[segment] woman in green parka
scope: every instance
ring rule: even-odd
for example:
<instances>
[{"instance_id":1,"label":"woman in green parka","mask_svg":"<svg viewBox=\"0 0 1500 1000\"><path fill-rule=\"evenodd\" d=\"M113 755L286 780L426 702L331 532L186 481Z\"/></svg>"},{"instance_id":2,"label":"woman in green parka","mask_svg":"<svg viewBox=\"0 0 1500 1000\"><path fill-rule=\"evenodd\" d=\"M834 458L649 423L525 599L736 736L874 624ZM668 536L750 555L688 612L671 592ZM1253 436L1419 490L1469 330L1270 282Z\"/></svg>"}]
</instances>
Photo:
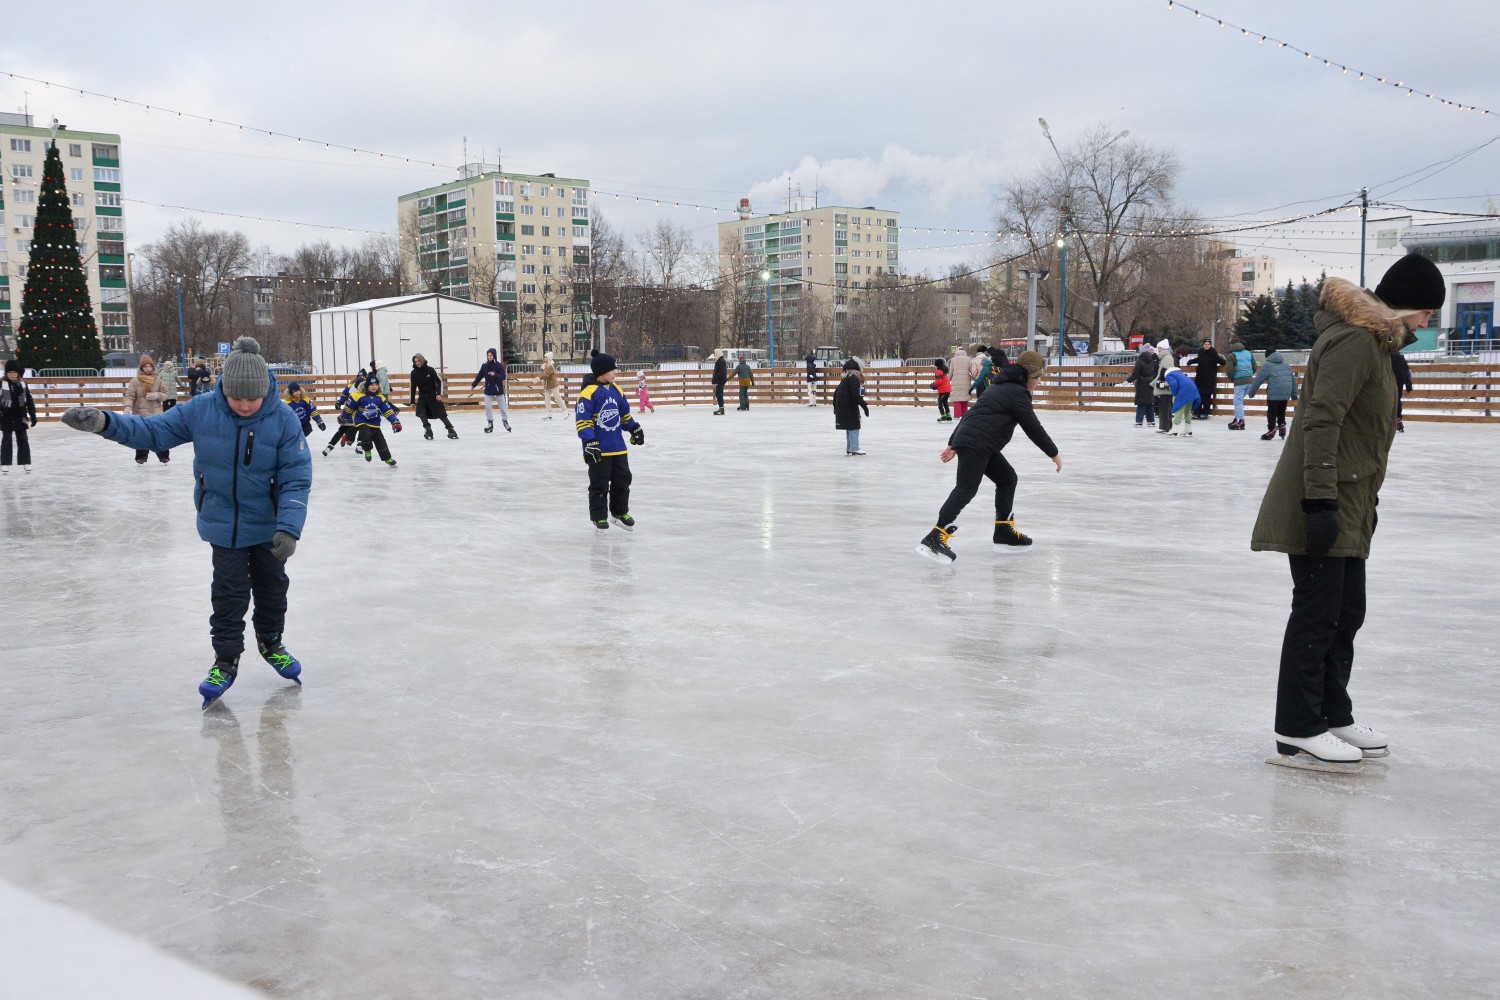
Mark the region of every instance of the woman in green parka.
<instances>
[{"instance_id":1,"label":"woman in green parka","mask_svg":"<svg viewBox=\"0 0 1500 1000\"><path fill-rule=\"evenodd\" d=\"M1252 537L1252 550L1287 553L1293 580L1292 607L1282 645L1274 734L1281 763L1309 767L1350 769L1364 757L1386 756L1388 739L1367 725L1356 725L1347 689L1353 658L1353 641L1365 615L1365 565L1377 520L1376 505L1396 427L1396 387L1389 356L1414 339L1411 330L1422 327L1445 300L1445 282L1435 263L1411 253L1389 269L1373 294L1344 279L1325 281L1315 322L1318 334L1308 362L1301 399L1286 444L1264 496Z\"/></svg>"}]
</instances>

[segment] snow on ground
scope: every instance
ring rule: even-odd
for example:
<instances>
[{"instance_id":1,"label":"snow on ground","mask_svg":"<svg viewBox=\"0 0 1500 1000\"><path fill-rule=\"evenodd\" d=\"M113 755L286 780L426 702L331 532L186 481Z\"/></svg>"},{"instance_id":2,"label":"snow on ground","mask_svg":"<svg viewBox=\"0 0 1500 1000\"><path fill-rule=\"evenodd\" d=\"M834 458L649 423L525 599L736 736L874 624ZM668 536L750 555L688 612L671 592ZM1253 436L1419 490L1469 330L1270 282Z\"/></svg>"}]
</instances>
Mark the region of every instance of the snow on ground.
<instances>
[{"instance_id":1,"label":"snow on ground","mask_svg":"<svg viewBox=\"0 0 1500 1000\"><path fill-rule=\"evenodd\" d=\"M912 553L953 481L932 410L878 409L865 425L866 458L847 458L829 409L787 406L712 417L705 408L645 414L648 446L634 451L636 532L596 536L584 517L585 468L569 420L517 412L514 434L481 435L478 415L460 416L461 441L422 442L415 419L391 439L400 468L317 456L308 531L293 561L288 645L306 664L300 691L251 658L221 705L200 715L195 686L208 667L209 551L194 533L189 453L138 469L125 448L48 425L35 432L36 472L0 477L8 633L0 663L0 877L240 983L292 997L786 997L1493 996L1500 974L1493 928L1498 856L1496 547L1491 509L1500 481L1491 428L1418 424L1396 441L1369 578L1371 604L1352 687L1357 717L1393 735L1393 756L1350 778L1268 768L1276 657L1290 591L1284 558L1248 552L1249 528L1280 443L1202 423L1191 441L1134 429L1128 417L1043 413L1066 462L1061 475L1020 435L1007 452L1021 474L1017 523L1038 541L1027 555L991 551L987 491L963 515L954 567L935 566Z\"/></svg>"}]
</instances>

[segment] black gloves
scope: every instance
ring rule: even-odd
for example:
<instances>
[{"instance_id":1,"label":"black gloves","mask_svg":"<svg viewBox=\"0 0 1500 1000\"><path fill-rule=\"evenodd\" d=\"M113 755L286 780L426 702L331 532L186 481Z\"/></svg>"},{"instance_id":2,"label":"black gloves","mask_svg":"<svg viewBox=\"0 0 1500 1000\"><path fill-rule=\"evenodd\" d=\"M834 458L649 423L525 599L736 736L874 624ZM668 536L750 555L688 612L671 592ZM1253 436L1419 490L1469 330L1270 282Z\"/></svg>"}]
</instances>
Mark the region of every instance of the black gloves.
<instances>
[{"instance_id":1,"label":"black gloves","mask_svg":"<svg viewBox=\"0 0 1500 1000\"><path fill-rule=\"evenodd\" d=\"M1337 501L1304 499L1300 502L1306 517L1306 555L1311 558L1325 558L1336 543L1340 533Z\"/></svg>"},{"instance_id":2,"label":"black gloves","mask_svg":"<svg viewBox=\"0 0 1500 1000\"><path fill-rule=\"evenodd\" d=\"M583 455L584 461L588 464L596 464L602 460L601 448L597 440L589 440L584 444L583 451Z\"/></svg>"},{"instance_id":3,"label":"black gloves","mask_svg":"<svg viewBox=\"0 0 1500 1000\"><path fill-rule=\"evenodd\" d=\"M632 445L639 446L644 445L645 439L644 428L638 424L630 433L630 441Z\"/></svg>"},{"instance_id":4,"label":"black gloves","mask_svg":"<svg viewBox=\"0 0 1500 1000\"><path fill-rule=\"evenodd\" d=\"M271 554L283 563L294 554L298 540L288 533L283 531L277 531L273 536L271 544Z\"/></svg>"}]
</instances>

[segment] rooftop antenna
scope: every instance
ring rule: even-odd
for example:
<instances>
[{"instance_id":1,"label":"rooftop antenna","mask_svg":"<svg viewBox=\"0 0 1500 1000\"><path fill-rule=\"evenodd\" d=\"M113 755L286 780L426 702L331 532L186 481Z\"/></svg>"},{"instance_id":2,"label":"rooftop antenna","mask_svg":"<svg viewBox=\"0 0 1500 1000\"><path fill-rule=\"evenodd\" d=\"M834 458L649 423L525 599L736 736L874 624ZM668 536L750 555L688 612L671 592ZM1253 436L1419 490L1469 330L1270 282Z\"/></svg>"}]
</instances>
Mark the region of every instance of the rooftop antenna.
<instances>
[{"instance_id":1,"label":"rooftop antenna","mask_svg":"<svg viewBox=\"0 0 1500 1000\"><path fill-rule=\"evenodd\" d=\"M817 209L819 204L820 182L820 175L815 175L815 184L814 195L815 209Z\"/></svg>"},{"instance_id":2,"label":"rooftop antenna","mask_svg":"<svg viewBox=\"0 0 1500 1000\"><path fill-rule=\"evenodd\" d=\"M467 149L467 137L463 136L463 158L462 160L463 166L461 170L461 176L468 177L470 173Z\"/></svg>"}]
</instances>

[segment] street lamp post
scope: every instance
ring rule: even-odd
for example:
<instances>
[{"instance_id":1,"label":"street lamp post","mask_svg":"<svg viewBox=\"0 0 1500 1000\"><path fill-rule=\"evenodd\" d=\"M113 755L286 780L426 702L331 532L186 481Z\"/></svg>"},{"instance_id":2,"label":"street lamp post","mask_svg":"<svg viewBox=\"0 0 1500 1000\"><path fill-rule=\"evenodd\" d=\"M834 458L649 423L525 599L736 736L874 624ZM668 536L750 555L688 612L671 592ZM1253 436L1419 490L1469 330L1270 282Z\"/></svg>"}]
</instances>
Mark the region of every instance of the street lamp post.
<instances>
[{"instance_id":1,"label":"street lamp post","mask_svg":"<svg viewBox=\"0 0 1500 1000\"><path fill-rule=\"evenodd\" d=\"M610 314L599 314L595 313L596 317L599 321L599 347L598 349L600 353L607 353L606 342L606 321L613 316Z\"/></svg>"},{"instance_id":2,"label":"street lamp post","mask_svg":"<svg viewBox=\"0 0 1500 1000\"><path fill-rule=\"evenodd\" d=\"M180 362L186 365L185 326L183 316L182 275L178 274L176 278L177 290L177 307L179 322L180 348Z\"/></svg>"},{"instance_id":3,"label":"street lamp post","mask_svg":"<svg viewBox=\"0 0 1500 1000\"><path fill-rule=\"evenodd\" d=\"M1092 300L1096 306L1098 311L1097 328L1097 338L1099 342L1099 347L1102 351L1105 329L1105 311L1111 303L1108 301Z\"/></svg>"},{"instance_id":4,"label":"street lamp post","mask_svg":"<svg viewBox=\"0 0 1500 1000\"><path fill-rule=\"evenodd\" d=\"M769 270L762 270L761 275L766 287L766 304L768 339L768 369L774 364L774 326L771 297L771 283L772 275Z\"/></svg>"},{"instance_id":5,"label":"street lamp post","mask_svg":"<svg viewBox=\"0 0 1500 1000\"><path fill-rule=\"evenodd\" d=\"M1027 321L1026 350L1034 350L1035 344L1038 282L1047 278L1050 273L1046 270L1038 270L1022 269L1019 273L1023 278L1027 279L1029 284Z\"/></svg>"},{"instance_id":6,"label":"street lamp post","mask_svg":"<svg viewBox=\"0 0 1500 1000\"><path fill-rule=\"evenodd\" d=\"M1058 305L1059 323L1058 364L1062 365L1064 357L1064 344L1066 329L1066 315L1065 311L1066 291L1066 236L1061 232L1056 242L1059 253L1060 284Z\"/></svg>"}]
</instances>

